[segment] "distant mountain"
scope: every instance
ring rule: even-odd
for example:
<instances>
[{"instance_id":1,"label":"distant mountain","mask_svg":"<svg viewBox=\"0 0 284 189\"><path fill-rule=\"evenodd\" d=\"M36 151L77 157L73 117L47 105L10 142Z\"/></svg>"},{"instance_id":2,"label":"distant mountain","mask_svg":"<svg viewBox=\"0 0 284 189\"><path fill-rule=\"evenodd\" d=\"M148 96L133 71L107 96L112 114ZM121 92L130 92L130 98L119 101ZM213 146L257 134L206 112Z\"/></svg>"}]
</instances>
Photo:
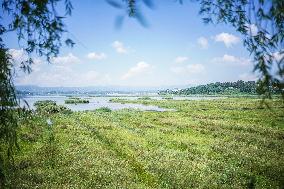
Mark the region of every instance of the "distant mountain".
<instances>
[{"instance_id":1,"label":"distant mountain","mask_svg":"<svg viewBox=\"0 0 284 189\"><path fill-rule=\"evenodd\" d=\"M120 86L100 86L78 87L43 87L32 85L23 85L21 86L16 86L16 89L19 94L39 95L43 95L70 94L98 94L119 93L134 93L141 92L156 93L161 90L169 89L179 89L184 88L189 86L182 85L184 86L173 86L175 85L170 86L150 87L142 87Z\"/></svg>"}]
</instances>

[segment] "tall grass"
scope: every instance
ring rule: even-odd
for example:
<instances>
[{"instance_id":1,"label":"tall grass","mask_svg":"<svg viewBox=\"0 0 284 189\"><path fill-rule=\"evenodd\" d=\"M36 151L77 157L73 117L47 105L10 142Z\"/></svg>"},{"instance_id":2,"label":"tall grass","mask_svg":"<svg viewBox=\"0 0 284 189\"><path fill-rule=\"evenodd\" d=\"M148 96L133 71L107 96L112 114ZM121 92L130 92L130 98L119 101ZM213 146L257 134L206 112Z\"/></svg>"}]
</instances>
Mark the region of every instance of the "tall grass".
<instances>
[{"instance_id":1,"label":"tall grass","mask_svg":"<svg viewBox=\"0 0 284 189\"><path fill-rule=\"evenodd\" d=\"M262 108L259 99L224 99L223 100L179 101L170 100L164 101L152 100L147 103L177 110L176 112L147 112L131 110L108 111L103 110L66 114L58 113L49 115L53 122L52 131L54 139L52 143L56 146L54 153L54 166L49 165L51 153L47 154L45 149L48 133L45 122L35 118L31 125L37 130L30 129L28 125L22 125L22 133L34 134L33 140L28 141L21 137L22 151L15 156L15 176L10 180L15 184L15 188L32 188L36 187L49 188L281 188L284 182L283 178L284 162L283 154L284 148L284 103L280 100L274 100L269 102L272 109ZM136 100L131 103L140 103L146 101Z\"/></svg>"}]
</instances>

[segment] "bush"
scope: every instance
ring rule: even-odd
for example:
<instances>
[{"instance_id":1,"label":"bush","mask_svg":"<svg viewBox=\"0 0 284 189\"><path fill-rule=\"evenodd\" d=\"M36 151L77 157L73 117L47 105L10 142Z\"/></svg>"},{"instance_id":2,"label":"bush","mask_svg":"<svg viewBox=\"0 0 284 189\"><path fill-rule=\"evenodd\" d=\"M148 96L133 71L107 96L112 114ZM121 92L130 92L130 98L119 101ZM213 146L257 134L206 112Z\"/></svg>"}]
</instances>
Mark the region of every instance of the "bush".
<instances>
[{"instance_id":1,"label":"bush","mask_svg":"<svg viewBox=\"0 0 284 189\"><path fill-rule=\"evenodd\" d=\"M34 105L36 108L41 107L48 105L56 105L56 102L51 100L45 100L41 101L36 101L34 104Z\"/></svg>"},{"instance_id":2,"label":"bush","mask_svg":"<svg viewBox=\"0 0 284 189\"><path fill-rule=\"evenodd\" d=\"M168 100L172 100L174 98L169 96L167 97L163 97L162 99Z\"/></svg>"},{"instance_id":3,"label":"bush","mask_svg":"<svg viewBox=\"0 0 284 189\"><path fill-rule=\"evenodd\" d=\"M46 114L63 113L70 113L71 111L70 109L66 107L61 105L57 105L55 101L47 100L43 100L45 101L38 101L33 105L36 107L36 111L40 113Z\"/></svg>"},{"instance_id":4,"label":"bush","mask_svg":"<svg viewBox=\"0 0 284 189\"><path fill-rule=\"evenodd\" d=\"M143 96L145 97L139 97L138 100L150 100L152 99L148 96Z\"/></svg>"},{"instance_id":5,"label":"bush","mask_svg":"<svg viewBox=\"0 0 284 189\"><path fill-rule=\"evenodd\" d=\"M72 104L85 103L89 103L89 100L86 99L82 99L75 97L71 98L70 98L66 100L65 99L65 104Z\"/></svg>"},{"instance_id":6,"label":"bush","mask_svg":"<svg viewBox=\"0 0 284 189\"><path fill-rule=\"evenodd\" d=\"M106 107L103 107L96 109L96 111L101 112L111 112L112 110L110 108Z\"/></svg>"}]
</instances>

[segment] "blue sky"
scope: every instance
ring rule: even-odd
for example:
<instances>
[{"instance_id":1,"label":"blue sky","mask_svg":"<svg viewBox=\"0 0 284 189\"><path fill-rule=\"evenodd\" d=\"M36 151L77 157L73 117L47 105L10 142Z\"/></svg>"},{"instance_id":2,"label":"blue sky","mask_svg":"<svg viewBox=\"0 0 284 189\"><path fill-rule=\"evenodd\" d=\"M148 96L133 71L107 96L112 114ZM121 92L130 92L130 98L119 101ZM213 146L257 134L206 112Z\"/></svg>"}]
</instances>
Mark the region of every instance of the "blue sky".
<instances>
[{"instance_id":1,"label":"blue sky","mask_svg":"<svg viewBox=\"0 0 284 189\"><path fill-rule=\"evenodd\" d=\"M73 48L63 47L59 56L53 59L52 64L47 64L43 59L36 57L32 73L28 75L22 73L18 74L15 80L17 85L62 86L96 86L100 85L145 86L194 85L219 81L254 80L256 76L252 75L253 63L242 43L241 36L230 27L225 25L205 25L198 13L198 4L187 2L182 5L172 0L159 1L153 10L141 5L141 9L150 27L142 27L136 19L125 17L122 27L118 30L114 28L115 18L119 15L126 15L123 11L112 7L103 0L85 0L83 1L73 1L74 10L72 16L66 19L66 24L70 33L66 35L71 38L77 43ZM5 37L11 53L16 60L21 60L25 58L23 51L19 48L15 34L10 34Z\"/></svg>"}]
</instances>

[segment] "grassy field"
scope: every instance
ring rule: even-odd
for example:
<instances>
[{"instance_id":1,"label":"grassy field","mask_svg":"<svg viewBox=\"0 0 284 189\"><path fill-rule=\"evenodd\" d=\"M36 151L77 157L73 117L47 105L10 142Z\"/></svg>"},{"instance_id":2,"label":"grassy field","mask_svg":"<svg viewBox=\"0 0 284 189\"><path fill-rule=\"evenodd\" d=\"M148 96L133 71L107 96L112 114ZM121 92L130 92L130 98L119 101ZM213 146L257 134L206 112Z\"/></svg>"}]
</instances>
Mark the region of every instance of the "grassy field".
<instances>
[{"instance_id":1,"label":"grassy field","mask_svg":"<svg viewBox=\"0 0 284 189\"><path fill-rule=\"evenodd\" d=\"M46 116L36 116L26 124L22 125L19 137L21 149L15 156L15 167L10 176L10 185L14 188L150 188L284 188L284 103L278 100L268 102L271 109L263 108L258 99L224 99L222 100L183 101L165 100L139 100L130 102L155 105L176 110L167 112L152 112L132 110L106 111L102 109L91 112L79 112L68 114L54 114L49 117L54 124L50 127L46 125ZM130 101L117 99L113 101L126 102Z\"/></svg>"}]
</instances>

